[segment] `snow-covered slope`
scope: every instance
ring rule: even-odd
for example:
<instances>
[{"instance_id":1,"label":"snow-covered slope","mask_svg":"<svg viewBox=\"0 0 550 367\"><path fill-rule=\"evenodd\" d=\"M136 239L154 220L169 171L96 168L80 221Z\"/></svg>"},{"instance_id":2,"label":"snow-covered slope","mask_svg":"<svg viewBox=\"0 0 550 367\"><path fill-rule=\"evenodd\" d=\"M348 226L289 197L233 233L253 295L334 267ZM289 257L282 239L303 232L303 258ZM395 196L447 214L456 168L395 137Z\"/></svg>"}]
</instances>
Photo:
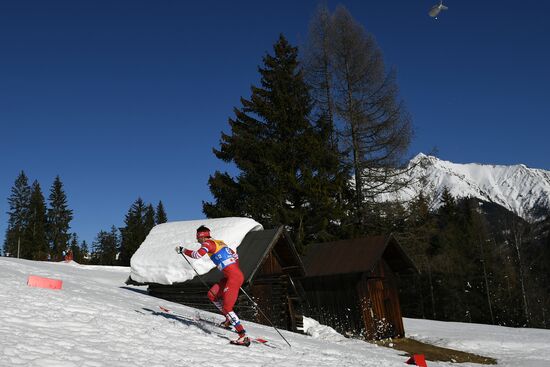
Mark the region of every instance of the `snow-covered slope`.
<instances>
[{"instance_id":1,"label":"snow-covered slope","mask_svg":"<svg viewBox=\"0 0 550 367\"><path fill-rule=\"evenodd\" d=\"M228 338L236 338L232 333L192 319L199 313L202 318L220 322L221 316L147 296L144 287L125 287L124 282L131 270L126 267L85 266L74 263L59 263L39 262L0 257L0 367L26 366L41 367L114 367L235 366L243 367L262 366L304 367L353 366L403 366L407 358L399 351L356 340L346 339L327 328L314 322L309 322L313 337L282 331L293 347L288 347L273 328L244 321L245 326L251 336L269 339L268 345L253 344L248 348L229 345ZM522 329L405 319L407 334L419 339L432 341L440 345L479 353L498 360L500 366L524 366L541 367L550 365L550 355L546 352L550 341L550 330ZM62 279L63 290L51 290L27 287L26 281L29 274ZM159 305L169 308L182 317L159 313ZM430 367L454 366L450 363L427 362ZM480 365L464 363L461 367L472 367Z\"/></svg>"},{"instance_id":2,"label":"snow-covered slope","mask_svg":"<svg viewBox=\"0 0 550 367\"><path fill-rule=\"evenodd\" d=\"M412 178L412 185L398 193L384 196L382 200L390 200L395 199L408 200L415 196L421 191L434 197L434 207L438 207L439 199L445 186L455 198L474 197L484 201L496 203L526 219L531 219L532 209L539 207L550 208L550 171L539 169L529 168L522 164L507 166L502 165L466 164L459 164L441 160L435 157L420 154L411 160L410 165L416 165L408 174L408 178Z\"/></svg>"},{"instance_id":3,"label":"snow-covered slope","mask_svg":"<svg viewBox=\"0 0 550 367\"><path fill-rule=\"evenodd\" d=\"M214 267L213 263L207 256L197 260L190 259L195 269L194 271L183 258L175 252L175 247L179 245L196 251L200 246L196 241L196 229L203 224L210 229L213 238L222 240L234 250L238 247L248 232L264 229L259 223L249 218L230 217L223 218L173 222L165 223L155 226L150 232L145 240L131 258L131 278L135 281L141 283L148 283L171 284L177 282L181 282L191 279L196 275L195 270L200 274L204 274Z\"/></svg>"},{"instance_id":4,"label":"snow-covered slope","mask_svg":"<svg viewBox=\"0 0 550 367\"><path fill-rule=\"evenodd\" d=\"M145 287L125 287L124 282L131 270L126 267L104 267L84 266L76 264L38 262L0 257L0 367L29 366L54 367L106 367L237 366L241 367L260 366L316 367L341 366L400 366L405 360L400 352L366 343L341 337L339 341L328 341L281 330L293 347L289 348L273 328L243 321L250 336L266 338L269 345L253 344L248 348L229 344L228 339L235 339L237 335L202 322L194 321L195 315L218 322L223 321L221 316L176 304L146 295ZM27 287L26 281L29 274L58 278L64 281L62 291ZM168 308L181 317L161 313L158 305Z\"/></svg>"}]
</instances>

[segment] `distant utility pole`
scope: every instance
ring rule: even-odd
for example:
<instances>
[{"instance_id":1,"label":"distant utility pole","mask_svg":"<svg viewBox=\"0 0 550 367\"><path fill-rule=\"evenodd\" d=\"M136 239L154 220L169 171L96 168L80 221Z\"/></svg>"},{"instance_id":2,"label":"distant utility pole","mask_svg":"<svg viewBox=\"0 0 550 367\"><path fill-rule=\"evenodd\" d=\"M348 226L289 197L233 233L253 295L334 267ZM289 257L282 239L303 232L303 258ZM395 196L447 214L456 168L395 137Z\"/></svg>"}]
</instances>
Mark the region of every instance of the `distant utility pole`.
<instances>
[{"instance_id":1,"label":"distant utility pole","mask_svg":"<svg viewBox=\"0 0 550 367\"><path fill-rule=\"evenodd\" d=\"M20 237L18 237L18 241L17 254L17 258L21 257L20 256Z\"/></svg>"}]
</instances>

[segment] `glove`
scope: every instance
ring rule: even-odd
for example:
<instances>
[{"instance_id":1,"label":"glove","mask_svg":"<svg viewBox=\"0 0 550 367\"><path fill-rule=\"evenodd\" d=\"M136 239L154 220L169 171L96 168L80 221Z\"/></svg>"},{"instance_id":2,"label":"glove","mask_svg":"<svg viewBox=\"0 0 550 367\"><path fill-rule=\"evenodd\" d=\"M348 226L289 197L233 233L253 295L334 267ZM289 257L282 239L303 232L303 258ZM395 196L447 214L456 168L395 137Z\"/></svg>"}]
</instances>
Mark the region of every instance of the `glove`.
<instances>
[{"instance_id":1,"label":"glove","mask_svg":"<svg viewBox=\"0 0 550 367\"><path fill-rule=\"evenodd\" d=\"M182 253L184 249L184 247L179 245L175 247L175 249L176 253L181 254L182 254Z\"/></svg>"}]
</instances>

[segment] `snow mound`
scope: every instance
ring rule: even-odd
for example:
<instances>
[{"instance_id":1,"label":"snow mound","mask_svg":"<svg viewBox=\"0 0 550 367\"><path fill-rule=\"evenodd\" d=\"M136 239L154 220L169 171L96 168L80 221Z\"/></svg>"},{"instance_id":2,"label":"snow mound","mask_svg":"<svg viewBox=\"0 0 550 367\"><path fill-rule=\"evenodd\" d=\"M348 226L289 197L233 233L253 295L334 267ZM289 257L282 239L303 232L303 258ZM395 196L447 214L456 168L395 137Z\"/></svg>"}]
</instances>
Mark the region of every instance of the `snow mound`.
<instances>
[{"instance_id":1,"label":"snow mound","mask_svg":"<svg viewBox=\"0 0 550 367\"><path fill-rule=\"evenodd\" d=\"M342 335L340 334L332 328L328 326L320 324L319 322L313 319L303 316L303 330L305 334L309 335L314 338L323 340L332 341L341 341L347 339Z\"/></svg>"},{"instance_id":2,"label":"snow mound","mask_svg":"<svg viewBox=\"0 0 550 367\"><path fill-rule=\"evenodd\" d=\"M175 252L175 246L180 245L196 251L200 246L195 240L196 230L199 226L204 225L211 229L212 238L223 240L230 248L235 250L249 231L263 230L262 225L250 218L230 217L232 218L223 218L173 222L165 223L155 226L132 257L130 262L131 270L130 276L134 281L142 283L158 283L167 285L192 279L196 274L183 257ZM205 274L213 268L214 264L206 257L197 260L189 259L199 274Z\"/></svg>"}]
</instances>

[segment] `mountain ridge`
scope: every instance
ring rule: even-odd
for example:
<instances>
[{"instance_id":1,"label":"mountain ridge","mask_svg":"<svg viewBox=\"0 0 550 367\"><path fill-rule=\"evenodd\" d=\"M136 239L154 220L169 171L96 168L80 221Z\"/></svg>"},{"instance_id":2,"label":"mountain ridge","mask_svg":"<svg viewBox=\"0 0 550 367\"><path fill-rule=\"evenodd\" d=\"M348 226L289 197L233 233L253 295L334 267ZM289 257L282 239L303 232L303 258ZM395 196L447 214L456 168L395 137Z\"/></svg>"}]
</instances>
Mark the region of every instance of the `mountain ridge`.
<instances>
[{"instance_id":1,"label":"mountain ridge","mask_svg":"<svg viewBox=\"0 0 550 367\"><path fill-rule=\"evenodd\" d=\"M454 198L464 198L471 197L500 205L519 216L527 220L537 220L541 218L541 214L550 210L550 171L534 168L530 168L523 164L511 165L496 165L473 163L455 163L443 160L433 156L420 153L409 162L402 179L411 182L404 188L395 193L382 195L380 199L384 201L396 200L401 201L409 201L422 192L432 198L431 205L432 209L437 209L440 205L440 198L445 186Z\"/></svg>"}]
</instances>

